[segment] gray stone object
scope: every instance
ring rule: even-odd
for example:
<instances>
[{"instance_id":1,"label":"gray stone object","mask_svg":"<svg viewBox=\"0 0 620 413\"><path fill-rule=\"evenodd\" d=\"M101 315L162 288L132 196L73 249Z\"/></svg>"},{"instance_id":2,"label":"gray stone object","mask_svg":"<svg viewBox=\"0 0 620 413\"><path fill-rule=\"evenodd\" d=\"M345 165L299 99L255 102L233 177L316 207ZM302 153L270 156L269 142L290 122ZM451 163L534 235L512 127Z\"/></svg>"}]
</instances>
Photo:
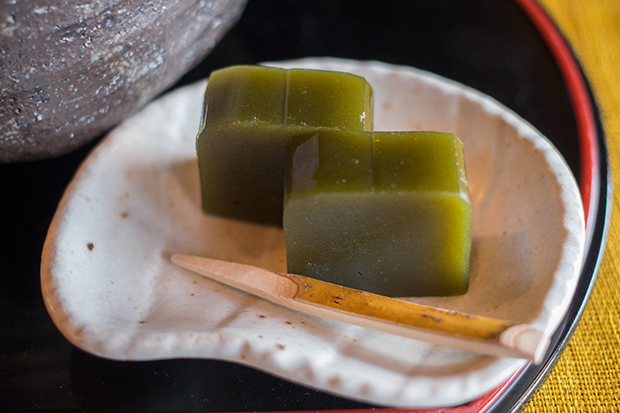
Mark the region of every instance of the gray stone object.
<instances>
[{"instance_id":1,"label":"gray stone object","mask_svg":"<svg viewBox=\"0 0 620 413\"><path fill-rule=\"evenodd\" d=\"M38 159L57 156L77 148L116 124L174 83L205 56L236 22L243 11L247 0L153 0L149 1L113 0L103 1L89 0L41 0L37 1L5 0L0 8L0 163Z\"/></svg>"}]
</instances>

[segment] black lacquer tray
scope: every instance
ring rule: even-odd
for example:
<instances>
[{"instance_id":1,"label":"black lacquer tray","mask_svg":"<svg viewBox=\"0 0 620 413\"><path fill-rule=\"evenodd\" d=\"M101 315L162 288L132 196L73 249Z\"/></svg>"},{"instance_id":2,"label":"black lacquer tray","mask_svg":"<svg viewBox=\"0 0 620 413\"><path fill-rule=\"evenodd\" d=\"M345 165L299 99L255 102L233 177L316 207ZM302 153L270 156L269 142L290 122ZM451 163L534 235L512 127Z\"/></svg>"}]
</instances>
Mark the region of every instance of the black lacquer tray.
<instances>
[{"instance_id":1,"label":"black lacquer tray","mask_svg":"<svg viewBox=\"0 0 620 413\"><path fill-rule=\"evenodd\" d=\"M466 405L440 411L473 412L517 411L544 381L570 338L592 289L602 256L610 212L610 181L605 139L595 101L577 61L555 26L534 0L390 1L347 1L251 0L238 24L200 65L185 76L176 87L207 77L212 70L234 64L248 64L313 56L327 56L380 61L421 68L465 84L492 96L538 128L560 150L579 181L587 214L588 243L579 284L568 313L553 338L552 345L542 366L528 365L501 387ZM219 361L199 360L175 360L144 362L122 362L100 359L78 350L61 336L46 312L39 286L40 254L47 230L63 191L81 162L97 142L61 158L36 162L0 165L0 410L5 411L263 411L368 409L374 407L346 400L295 385L245 367Z\"/></svg>"}]
</instances>

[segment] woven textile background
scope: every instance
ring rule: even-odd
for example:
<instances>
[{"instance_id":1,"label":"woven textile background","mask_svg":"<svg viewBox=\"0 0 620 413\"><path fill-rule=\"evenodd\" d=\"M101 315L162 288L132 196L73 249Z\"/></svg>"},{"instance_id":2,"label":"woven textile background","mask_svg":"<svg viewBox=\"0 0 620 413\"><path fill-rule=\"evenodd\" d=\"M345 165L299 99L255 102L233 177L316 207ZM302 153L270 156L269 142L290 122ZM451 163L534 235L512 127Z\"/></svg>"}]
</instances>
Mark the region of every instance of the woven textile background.
<instances>
[{"instance_id":1,"label":"woven textile background","mask_svg":"<svg viewBox=\"0 0 620 413\"><path fill-rule=\"evenodd\" d=\"M620 190L616 189L613 201L612 219L605 256L589 303L570 343L546 382L525 408L526 413L581 412L620 412L620 202ZM612 171L620 171L620 0L538 0L556 22L576 53L593 88L601 110L609 148Z\"/></svg>"}]
</instances>

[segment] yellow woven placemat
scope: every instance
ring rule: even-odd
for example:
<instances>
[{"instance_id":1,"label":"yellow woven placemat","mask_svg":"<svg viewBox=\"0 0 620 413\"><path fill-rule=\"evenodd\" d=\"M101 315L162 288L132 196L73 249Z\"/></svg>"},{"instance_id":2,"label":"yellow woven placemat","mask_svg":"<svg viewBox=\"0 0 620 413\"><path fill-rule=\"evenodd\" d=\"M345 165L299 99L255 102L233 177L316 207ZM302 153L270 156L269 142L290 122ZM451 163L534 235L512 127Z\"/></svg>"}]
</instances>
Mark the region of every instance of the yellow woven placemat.
<instances>
[{"instance_id":1,"label":"yellow woven placemat","mask_svg":"<svg viewBox=\"0 0 620 413\"><path fill-rule=\"evenodd\" d=\"M604 259L590 300L572 339L555 368L539 391L523 410L528 413L579 412L620 412L620 220L620 194L617 190L613 200L612 220ZM593 89L603 114L603 121L606 133L612 171L620 171L620 0L538 0L556 22L578 56Z\"/></svg>"}]
</instances>

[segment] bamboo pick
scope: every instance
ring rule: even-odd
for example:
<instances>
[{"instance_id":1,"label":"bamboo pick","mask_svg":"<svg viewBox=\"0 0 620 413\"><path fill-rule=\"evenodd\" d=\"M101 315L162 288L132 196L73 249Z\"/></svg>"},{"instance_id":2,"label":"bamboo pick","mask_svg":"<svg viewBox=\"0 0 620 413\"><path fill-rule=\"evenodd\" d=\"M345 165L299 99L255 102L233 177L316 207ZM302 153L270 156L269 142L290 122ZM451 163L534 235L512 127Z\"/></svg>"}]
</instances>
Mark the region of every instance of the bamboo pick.
<instances>
[{"instance_id":1,"label":"bamboo pick","mask_svg":"<svg viewBox=\"0 0 620 413\"><path fill-rule=\"evenodd\" d=\"M541 331L527 324L516 324L512 322L403 301L325 282L308 277L276 272L248 265L194 256L175 254L170 258L175 264L222 283L291 309L329 319L462 350L497 356L524 358L537 364L541 362L549 344L549 338Z\"/></svg>"}]
</instances>

